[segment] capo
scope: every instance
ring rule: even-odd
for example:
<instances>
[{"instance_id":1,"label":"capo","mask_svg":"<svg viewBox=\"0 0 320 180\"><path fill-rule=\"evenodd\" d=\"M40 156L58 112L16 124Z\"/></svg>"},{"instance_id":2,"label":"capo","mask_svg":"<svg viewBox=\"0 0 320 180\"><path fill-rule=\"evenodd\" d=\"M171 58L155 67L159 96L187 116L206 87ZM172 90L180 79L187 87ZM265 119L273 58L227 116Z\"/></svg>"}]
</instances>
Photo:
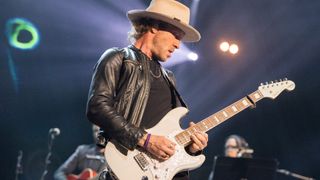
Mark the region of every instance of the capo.
<instances>
[{"instance_id":1,"label":"capo","mask_svg":"<svg viewBox=\"0 0 320 180\"><path fill-rule=\"evenodd\" d=\"M252 109L256 108L256 103L251 99L249 95L246 96L249 101L251 104L250 108Z\"/></svg>"}]
</instances>

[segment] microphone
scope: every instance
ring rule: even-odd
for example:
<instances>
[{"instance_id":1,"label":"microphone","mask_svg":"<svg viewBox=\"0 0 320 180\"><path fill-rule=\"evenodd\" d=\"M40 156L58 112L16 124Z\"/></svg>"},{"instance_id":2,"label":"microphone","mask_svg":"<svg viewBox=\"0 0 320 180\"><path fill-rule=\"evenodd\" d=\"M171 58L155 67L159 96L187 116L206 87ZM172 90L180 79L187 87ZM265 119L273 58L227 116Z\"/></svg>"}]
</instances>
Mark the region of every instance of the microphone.
<instances>
[{"instance_id":1,"label":"microphone","mask_svg":"<svg viewBox=\"0 0 320 180\"><path fill-rule=\"evenodd\" d=\"M58 128L52 128L50 129L49 130L49 134L54 135L52 136L56 136L60 135L60 129Z\"/></svg>"},{"instance_id":2,"label":"microphone","mask_svg":"<svg viewBox=\"0 0 320 180\"><path fill-rule=\"evenodd\" d=\"M60 135L60 129L58 128L50 128L48 132L48 137L51 137L49 138L48 139L48 151L47 155L45 159L44 169L42 174L40 180L45 180L45 178L48 173L48 167L51 162L50 158L52 154L52 150L53 142L56 136Z\"/></svg>"},{"instance_id":3,"label":"microphone","mask_svg":"<svg viewBox=\"0 0 320 180\"><path fill-rule=\"evenodd\" d=\"M240 157L242 157L243 154L251 154L255 151L253 149L247 148L241 148L243 149L239 149L241 150L239 151L237 156Z\"/></svg>"}]
</instances>

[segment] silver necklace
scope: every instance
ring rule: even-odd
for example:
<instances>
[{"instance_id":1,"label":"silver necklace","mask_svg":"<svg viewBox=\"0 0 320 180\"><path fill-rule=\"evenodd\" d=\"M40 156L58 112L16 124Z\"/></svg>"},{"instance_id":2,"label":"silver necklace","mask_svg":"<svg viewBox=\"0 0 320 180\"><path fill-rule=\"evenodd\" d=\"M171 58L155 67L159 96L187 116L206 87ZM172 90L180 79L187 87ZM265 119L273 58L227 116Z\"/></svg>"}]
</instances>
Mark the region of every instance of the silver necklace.
<instances>
[{"instance_id":1,"label":"silver necklace","mask_svg":"<svg viewBox=\"0 0 320 180\"><path fill-rule=\"evenodd\" d=\"M150 70L151 75L155 78L157 78L157 79L161 77L161 73L160 68L155 68L159 70L159 74L157 75L153 74L152 70Z\"/></svg>"}]
</instances>

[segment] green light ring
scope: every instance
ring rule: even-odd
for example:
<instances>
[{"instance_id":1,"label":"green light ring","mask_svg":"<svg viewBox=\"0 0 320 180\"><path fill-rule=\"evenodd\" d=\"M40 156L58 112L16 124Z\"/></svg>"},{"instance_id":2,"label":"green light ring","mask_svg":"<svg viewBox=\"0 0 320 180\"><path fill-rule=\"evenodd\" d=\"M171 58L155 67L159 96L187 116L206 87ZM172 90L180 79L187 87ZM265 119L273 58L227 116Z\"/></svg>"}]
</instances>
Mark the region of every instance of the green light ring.
<instances>
[{"instance_id":1,"label":"green light ring","mask_svg":"<svg viewBox=\"0 0 320 180\"><path fill-rule=\"evenodd\" d=\"M18 26L15 31L12 35L12 43L15 44L23 49L30 49L34 47L38 40L39 39L38 36L36 29L30 26L23 24L19 26ZM28 42L19 42L18 39L19 34L21 30L25 30L30 32L32 36L31 40Z\"/></svg>"},{"instance_id":2,"label":"green light ring","mask_svg":"<svg viewBox=\"0 0 320 180\"><path fill-rule=\"evenodd\" d=\"M25 49L32 49L36 47L39 43L40 39L39 33L36 27L29 21L25 19L19 18L15 18L9 20L6 25L6 34L10 45L16 48L27 50ZM24 30L28 31L31 35L32 37L30 41L28 42L21 42L18 40L19 32L23 30ZM16 24L18 24L18 25L13 32L13 26Z\"/></svg>"}]
</instances>

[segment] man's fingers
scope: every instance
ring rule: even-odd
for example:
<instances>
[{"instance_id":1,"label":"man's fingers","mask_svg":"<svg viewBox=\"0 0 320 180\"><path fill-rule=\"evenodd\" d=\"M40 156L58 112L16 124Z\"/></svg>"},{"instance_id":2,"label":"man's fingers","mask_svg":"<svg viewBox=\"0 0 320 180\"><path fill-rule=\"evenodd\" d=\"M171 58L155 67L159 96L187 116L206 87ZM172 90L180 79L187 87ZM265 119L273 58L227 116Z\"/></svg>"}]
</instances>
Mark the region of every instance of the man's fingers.
<instances>
[{"instance_id":1,"label":"man's fingers","mask_svg":"<svg viewBox=\"0 0 320 180\"><path fill-rule=\"evenodd\" d=\"M176 143L175 143L171 141L165 137L163 136L153 136L155 137L150 141L151 147L150 149L152 154L153 154L158 158L162 160L165 160L169 158L175 153L175 149Z\"/></svg>"},{"instance_id":2,"label":"man's fingers","mask_svg":"<svg viewBox=\"0 0 320 180\"><path fill-rule=\"evenodd\" d=\"M197 132L191 136L192 139L195 145L196 144L199 148L199 150L200 150L204 149L207 145L208 138L206 133L198 132Z\"/></svg>"},{"instance_id":3,"label":"man's fingers","mask_svg":"<svg viewBox=\"0 0 320 180\"><path fill-rule=\"evenodd\" d=\"M175 150L170 148L166 146L165 145L162 149L164 153L165 152L167 155L172 156L174 154Z\"/></svg>"},{"instance_id":4,"label":"man's fingers","mask_svg":"<svg viewBox=\"0 0 320 180\"><path fill-rule=\"evenodd\" d=\"M199 140L195 134L191 135L191 138L193 142L193 144L195 148L195 149L202 150L202 146L203 148L204 146L200 140Z\"/></svg>"},{"instance_id":5,"label":"man's fingers","mask_svg":"<svg viewBox=\"0 0 320 180\"><path fill-rule=\"evenodd\" d=\"M200 141L202 145L207 146L208 139L208 135L206 133L200 132L196 132L195 134L196 138Z\"/></svg>"},{"instance_id":6,"label":"man's fingers","mask_svg":"<svg viewBox=\"0 0 320 180\"><path fill-rule=\"evenodd\" d=\"M196 151L200 151L201 149L201 147L200 147L196 144L195 143L191 145L194 150Z\"/></svg>"},{"instance_id":7,"label":"man's fingers","mask_svg":"<svg viewBox=\"0 0 320 180\"><path fill-rule=\"evenodd\" d=\"M190 122L189 125L190 126L194 126L196 124L194 122Z\"/></svg>"}]
</instances>

